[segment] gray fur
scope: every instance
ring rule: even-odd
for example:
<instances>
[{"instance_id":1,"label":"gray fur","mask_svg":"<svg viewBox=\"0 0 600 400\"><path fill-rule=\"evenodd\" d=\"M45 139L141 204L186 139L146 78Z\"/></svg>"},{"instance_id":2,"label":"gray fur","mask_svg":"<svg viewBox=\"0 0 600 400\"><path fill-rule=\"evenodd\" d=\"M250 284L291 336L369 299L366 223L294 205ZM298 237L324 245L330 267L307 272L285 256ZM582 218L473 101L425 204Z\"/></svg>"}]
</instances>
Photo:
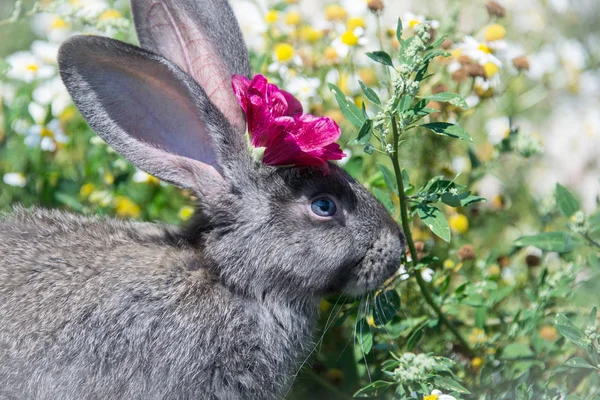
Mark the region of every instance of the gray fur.
<instances>
[{"instance_id":1,"label":"gray fur","mask_svg":"<svg viewBox=\"0 0 600 400\"><path fill-rule=\"evenodd\" d=\"M275 168L252 162L234 120L219 110L191 76L160 55L109 39L89 37L70 38L60 51L59 62L62 76L79 109L96 132L133 163L164 180L193 189L198 196L198 210L190 223L183 227L76 216L56 211L14 209L13 214L0 216L0 399L278 399L285 393L295 372L310 350L318 300L331 292L357 295L376 288L398 268L405 241L396 223L365 189L334 164L327 171L317 168ZM310 200L325 193L335 198L339 212L330 220L319 220L310 213ZM196 13L206 4L213 16L225 2L200 1ZM177 102L177 111L169 105L161 106L157 92L165 93L164 100ZM197 130L200 150L189 148ZM186 129L178 134L177 118Z\"/></svg>"}]
</instances>

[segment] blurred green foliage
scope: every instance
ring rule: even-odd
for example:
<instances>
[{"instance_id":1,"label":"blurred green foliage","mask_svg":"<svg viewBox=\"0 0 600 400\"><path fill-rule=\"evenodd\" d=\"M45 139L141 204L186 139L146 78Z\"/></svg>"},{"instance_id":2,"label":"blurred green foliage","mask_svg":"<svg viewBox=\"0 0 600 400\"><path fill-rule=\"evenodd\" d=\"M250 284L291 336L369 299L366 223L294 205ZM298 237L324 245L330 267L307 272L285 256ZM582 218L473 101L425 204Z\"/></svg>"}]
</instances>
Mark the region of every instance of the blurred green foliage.
<instances>
[{"instance_id":1,"label":"blurred green foliage","mask_svg":"<svg viewBox=\"0 0 600 400\"><path fill-rule=\"evenodd\" d=\"M502 51L514 41L532 53L557 38L554 31L524 38L509 29L517 24L479 6L465 30L460 15L467 2L449 1L435 11L441 23L412 14L403 15L401 28L385 26L382 11L364 6L363 14L351 16L344 2L323 4L322 21L312 21L292 0L258 7L260 21L250 21L253 27L263 23L264 31L246 33L254 69L300 98L308 112L333 118L344 127L343 145L351 155L343 167L363 183L407 230L411 249L396 277L376 292L355 300L338 296L322 301L320 328L313 354L297 377L289 399L370 397L408 399L594 399L600 396L598 321L594 306L600 304L597 285L600 268L600 212L583 206L580 198L561 184L543 198L536 195L528 173L540 156L543 142L528 128L513 123L524 116L537 122L546 117L558 92L551 72L536 80L527 75L526 56ZM7 211L16 203L64 209L79 213L179 223L191 216L193 203L191 196L137 170L94 135L60 88L45 84L57 78L55 60L47 54L69 35L78 32L103 34L135 42L126 2L95 1L86 3L64 1L22 4L22 14L10 22L16 4L0 3L0 37L12 39L0 41L0 86L0 210ZM590 14L573 23L549 11L548 22L566 24L571 40L599 28ZM580 40L588 51L585 69L598 68L597 54L588 41ZM487 193L484 187L491 176L503 177L501 187ZM39 76L46 66L54 68L52 75ZM409 51L417 36L423 45ZM20 59L13 57L16 52L26 52Z\"/></svg>"}]
</instances>

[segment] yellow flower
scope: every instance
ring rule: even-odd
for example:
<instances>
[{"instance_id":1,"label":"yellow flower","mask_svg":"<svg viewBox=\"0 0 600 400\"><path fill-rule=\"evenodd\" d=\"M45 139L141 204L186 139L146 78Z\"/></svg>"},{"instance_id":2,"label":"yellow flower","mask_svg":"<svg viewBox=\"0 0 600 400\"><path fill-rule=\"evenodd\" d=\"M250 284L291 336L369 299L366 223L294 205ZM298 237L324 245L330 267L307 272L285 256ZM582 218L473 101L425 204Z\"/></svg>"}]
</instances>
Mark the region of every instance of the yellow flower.
<instances>
[{"instance_id":1,"label":"yellow flower","mask_svg":"<svg viewBox=\"0 0 600 400\"><path fill-rule=\"evenodd\" d=\"M500 267L496 264L492 265L488 268L488 274L493 277L497 277L501 275L501 271Z\"/></svg>"},{"instance_id":2,"label":"yellow flower","mask_svg":"<svg viewBox=\"0 0 600 400\"><path fill-rule=\"evenodd\" d=\"M454 268L455 266L455 262L450 259L446 259L443 263L443 268L447 270L450 270Z\"/></svg>"},{"instance_id":3,"label":"yellow flower","mask_svg":"<svg viewBox=\"0 0 600 400\"><path fill-rule=\"evenodd\" d=\"M296 11L292 11L288 13L287 13L285 17L285 23L289 25L298 25L302 22L302 17L300 13Z\"/></svg>"},{"instance_id":4,"label":"yellow flower","mask_svg":"<svg viewBox=\"0 0 600 400\"><path fill-rule=\"evenodd\" d=\"M358 43L358 38L354 33L353 31L349 30L342 34L341 39L342 43L343 43L349 46L356 46Z\"/></svg>"},{"instance_id":5,"label":"yellow flower","mask_svg":"<svg viewBox=\"0 0 600 400\"><path fill-rule=\"evenodd\" d=\"M506 30L502 25L496 24L492 24L486 28L484 35L486 41L491 42L489 41L494 41L504 39L506 35Z\"/></svg>"},{"instance_id":6,"label":"yellow flower","mask_svg":"<svg viewBox=\"0 0 600 400\"><path fill-rule=\"evenodd\" d=\"M300 29L299 34L300 38L308 42L315 42L322 38L324 36L323 35L322 31L316 30L313 27L309 26L304 26Z\"/></svg>"},{"instance_id":7,"label":"yellow flower","mask_svg":"<svg viewBox=\"0 0 600 400\"><path fill-rule=\"evenodd\" d=\"M105 172L104 175L104 180L107 185L112 185L114 182L114 177L111 173L107 172Z\"/></svg>"},{"instance_id":8,"label":"yellow flower","mask_svg":"<svg viewBox=\"0 0 600 400\"><path fill-rule=\"evenodd\" d=\"M86 183L88 184L84 184L80 189L80 196L84 198L88 198L95 189L95 186L91 183Z\"/></svg>"},{"instance_id":9,"label":"yellow flower","mask_svg":"<svg viewBox=\"0 0 600 400\"><path fill-rule=\"evenodd\" d=\"M266 13L265 18L265 23L266 21L269 25L270 24L274 23L279 20L279 12L276 10L270 10Z\"/></svg>"},{"instance_id":10,"label":"yellow flower","mask_svg":"<svg viewBox=\"0 0 600 400\"><path fill-rule=\"evenodd\" d=\"M544 339L545 340L553 342L557 340L558 336L557 329L552 326L542 326L544 327L540 328L539 333L540 337Z\"/></svg>"},{"instance_id":11,"label":"yellow flower","mask_svg":"<svg viewBox=\"0 0 600 400\"><path fill-rule=\"evenodd\" d=\"M359 17L350 17L347 22L347 26L348 30L352 30L352 31L357 28L365 28L365 20Z\"/></svg>"},{"instance_id":12,"label":"yellow flower","mask_svg":"<svg viewBox=\"0 0 600 400\"><path fill-rule=\"evenodd\" d=\"M368 86L375 85L373 84L377 83L378 79L377 75L373 69L369 68L360 68L358 72L360 79Z\"/></svg>"},{"instance_id":13,"label":"yellow flower","mask_svg":"<svg viewBox=\"0 0 600 400\"><path fill-rule=\"evenodd\" d=\"M294 55L294 50L293 46L287 43L281 43L277 45L276 45L274 49L276 58L280 61L284 62L287 61L291 60Z\"/></svg>"},{"instance_id":14,"label":"yellow flower","mask_svg":"<svg viewBox=\"0 0 600 400\"><path fill-rule=\"evenodd\" d=\"M486 335L484 330L479 328L473 328L471 333L469 336L469 341L474 344L479 344L484 343L487 339L487 335Z\"/></svg>"},{"instance_id":15,"label":"yellow flower","mask_svg":"<svg viewBox=\"0 0 600 400\"><path fill-rule=\"evenodd\" d=\"M487 62L483 67L485 75L488 79L492 77L498 73L500 69L495 63L491 62Z\"/></svg>"},{"instance_id":16,"label":"yellow flower","mask_svg":"<svg viewBox=\"0 0 600 400\"><path fill-rule=\"evenodd\" d=\"M422 399L427 400L438 400L439 395L435 394L429 394L431 395L427 395Z\"/></svg>"},{"instance_id":17,"label":"yellow flower","mask_svg":"<svg viewBox=\"0 0 600 400\"><path fill-rule=\"evenodd\" d=\"M327 47L324 52L323 55L325 61L331 63L332 63L338 60L338 54L336 50L332 47Z\"/></svg>"},{"instance_id":18,"label":"yellow flower","mask_svg":"<svg viewBox=\"0 0 600 400\"><path fill-rule=\"evenodd\" d=\"M466 216L462 214L458 213L449 217L449 224L451 228L452 229L457 232L463 234L467 232L469 227L469 222Z\"/></svg>"},{"instance_id":19,"label":"yellow flower","mask_svg":"<svg viewBox=\"0 0 600 400\"><path fill-rule=\"evenodd\" d=\"M478 368L482 366L484 361L481 357L474 357L471 361L471 366L474 368Z\"/></svg>"},{"instance_id":20,"label":"yellow flower","mask_svg":"<svg viewBox=\"0 0 600 400\"><path fill-rule=\"evenodd\" d=\"M117 19L122 17L122 14L117 10L113 9L109 9L105 11L99 16L99 20L104 20Z\"/></svg>"},{"instance_id":21,"label":"yellow flower","mask_svg":"<svg viewBox=\"0 0 600 400\"><path fill-rule=\"evenodd\" d=\"M492 49L485 44L484 43L480 43L478 47L478 51L479 50L484 53L488 54L492 54L493 53Z\"/></svg>"},{"instance_id":22,"label":"yellow flower","mask_svg":"<svg viewBox=\"0 0 600 400\"><path fill-rule=\"evenodd\" d=\"M341 125L344 121L345 120L343 114L338 110L331 110L325 113L326 118L327 117L334 120L338 125Z\"/></svg>"},{"instance_id":23,"label":"yellow flower","mask_svg":"<svg viewBox=\"0 0 600 400\"><path fill-rule=\"evenodd\" d=\"M57 16L55 16L52 21L51 25L50 26L51 29L56 29L67 28L68 26L67 22L64 19Z\"/></svg>"},{"instance_id":24,"label":"yellow flower","mask_svg":"<svg viewBox=\"0 0 600 400\"><path fill-rule=\"evenodd\" d=\"M178 217L182 220L187 220L193 215L194 209L194 208L189 206L185 206L181 208L178 213Z\"/></svg>"},{"instance_id":25,"label":"yellow flower","mask_svg":"<svg viewBox=\"0 0 600 400\"><path fill-rule=\"evenodd\" d=\"M124 196L118 196L115 200L115 211L118 216L123 217L138 218L141 213L141 208L130 199Z\"/></svg>"},{"instance_id":26,"label":"yellow flower","mask_svg":"<svg viewBox=\"0 0 600 400\"><path fill-rule=\"evenodd\" d=\"M325 10L326 19L330 21L342 21L346 19L347 17L347 11L340 5L336 4L332 4L332 5L327 6Z\"/></svg>"}]
</instances>

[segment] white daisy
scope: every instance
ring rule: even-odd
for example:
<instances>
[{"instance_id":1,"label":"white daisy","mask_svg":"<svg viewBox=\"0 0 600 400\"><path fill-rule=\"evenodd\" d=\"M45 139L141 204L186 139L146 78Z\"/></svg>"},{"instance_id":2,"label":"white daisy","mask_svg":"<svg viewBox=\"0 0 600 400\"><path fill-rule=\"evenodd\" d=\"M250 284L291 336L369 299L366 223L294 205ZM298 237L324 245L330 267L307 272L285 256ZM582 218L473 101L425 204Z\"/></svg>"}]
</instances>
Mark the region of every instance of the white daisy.
<instances>
[{"instance_id":1,"label":"white daisy","mask_svg":"<svg viewBox=\"0 0 600 400\"><path fill-rule=\"evenodd\" d=\"M27 184L25 176L21 173L15 172L12 172L4 174L3 178L3 182L8 185L10 186L17 187L23 187Z\"/></svg>"},{"instance_id":2,"label":"white daisy","mask_svg":"<svg viewBox=\"0 0 600 400\"><path fill-rule=\"evenodd\" d=\"M10 67L5 76L11 79L20 80L29 83L37 79L49 78L55 74L55 69L53 66L45 64L41 59L30 52L26 51L19 51L7 57L6 60Z\"/></svg>"},{"instance_id":3,"label":"white daisy","mask_svg":"<svg viewBox=\"0 0 600 400\"><path fill-rule=\"evenodd\" d=\"M502 67L502 62L493 54L493 50L485 43L481 42L470 36L465 36L462 42L454 46L454 49L459 50L460 54L464 54L479 64L483 66L488 63L492 63L499 67Z\"/></svg>"},{"instance_id":4,"label":"white daisy","mask_svg":"<svg viewBox=\"0 0 600 400\"><path fill-rule=\"evenodd\" d=\"M37 124L31 127L26 134L27 135L24 142L28 147L39 147L43 150L52 152L56 150L58 142L62 144L67 143L68 139L61 127L59 120L54 119L45 125L39 125Z\"/></svg>"},{"instance_id":5,"label":"white daisy","mask_svg":"<svg viewBox=\"0 0 600 400\"><path fill-rule=\"evenodd\" d=\"M50 105L52 115L56 117L60 117L65 109L72 103L70 96L60 77L56 77L41 84L35 88L32 94L32 97L35 103L44 106Z\"/></svg>"},{"instance_id":6,"label":"white daisy","mask_svg":"<svg viewBox=\"0 0 600 400\"><path fill-rule=\"evenodd\" d=\"M31 48L31 53L47 65L56 64L58 54L59 44L41 40L37 40L32 43Z\"/></svg>"},{"instance_id":7,"label":"white daisy","mask_svg":"<svg viewBox=\"0 0 600 400\"><path fill-rule=\"evenodd\" d=\"M307 101L317 95L317 90L320 86L321 82L318 78L310 78L302 76L297 76L291 78L286 84L286 90L290 92L302 102L303 106L306 106Z\"/></svg>"},{"instance_id":8,"label":"white daisy","mask_svg":"<svg viewBox=\"0 0 600 400\"><path fill-rule=\"evenodd\" d=\"M49 13L40 13L34 15L31 19L31 25L32 29L38 36L46 38L53 42L59 43L67 39L72 32L71 23L61 16L57 14Z\"/></svg>"},{"instance_id":9,"label":"white daisy","mask_svg":"<svg viewBox=\"0 0 600 400\"><path fill-rule=\"evenodd\" d=\"M411 12L407 12L403 14L401 19L402 21L403 27L407 27L413 29L422 24L426 23L430 25L434 29L438 29L440 25L440 22L436 20L428 20L422 15L418 15Z\"/></svg>"},{"instance_id":10,"label":"white daisy","mask_svg":"<svg viewBox=\"0 0 600 400\"><path fill-rule=\"evenodd\" d=\"M503 139L507 138L509 134L511 129L510 125L510 121L508 117L498 117L489 119L485 124L485 128L488 135L488 140L492 145L496 145L500 143Z\"/></svg>"}]
</instances>

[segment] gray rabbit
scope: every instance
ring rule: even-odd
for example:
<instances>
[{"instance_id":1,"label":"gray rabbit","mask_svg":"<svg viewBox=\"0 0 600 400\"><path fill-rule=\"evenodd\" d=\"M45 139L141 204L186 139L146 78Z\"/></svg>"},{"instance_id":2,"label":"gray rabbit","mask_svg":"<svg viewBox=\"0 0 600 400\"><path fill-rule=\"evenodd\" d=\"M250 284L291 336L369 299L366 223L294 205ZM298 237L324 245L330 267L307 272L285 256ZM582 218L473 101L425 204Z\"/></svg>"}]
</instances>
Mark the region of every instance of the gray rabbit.
<instances>
[{"instance_id":1,"label":"gray rabbit","mask_svg":"<svg viewBox=\"0 0 600 400\"><path fill-rule=\"evenodd\" d=\"M298 367L310 351L319 298L331 293L358 295L377 287L397 270L405 245L401 230L378 202L340 168L331 164L327 173L316 167L274 168L252 160L246 147L244 115L231 90L232 74L250 75L248 54L232 11L226 0L132 0L133 15L142 48L104 37L76 36L64 42L59 53L60 75L85 119L104 140L137 167L165 181L193 191L198 198L198 209L189 226L181 227L78 216L56 211L17 209L0 219L0 399L279 399L285 394Z\"/></svg>"}]
</instances>

